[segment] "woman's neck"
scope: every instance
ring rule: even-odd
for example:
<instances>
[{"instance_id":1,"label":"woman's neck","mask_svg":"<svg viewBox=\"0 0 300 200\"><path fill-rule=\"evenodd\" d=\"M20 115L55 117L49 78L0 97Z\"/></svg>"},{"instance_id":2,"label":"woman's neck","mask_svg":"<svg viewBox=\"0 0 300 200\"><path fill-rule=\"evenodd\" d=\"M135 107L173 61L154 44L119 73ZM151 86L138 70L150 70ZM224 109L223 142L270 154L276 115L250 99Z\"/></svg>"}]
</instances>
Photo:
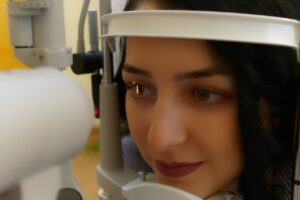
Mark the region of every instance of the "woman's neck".
<instances>
[{"instance_id":1,"label":"woman's neck","mask_svg":"<svg viewBox=\"0 0 300 200\"><path fill-rule=\"evenodd\" d=\"M213 195L205 199L206 200L243 200L243 196L238 193L228 192L220 192L218 193Z\"/></svg>"},{"instance_id":2,"label":"woman's neck","mask_svg":"<svg viewBox=\"0 0 300 200\"><path fill-rule=\"evenodd\" d=\"M236 180L235 180L230 184L225 187L220 191L225 192L231 191L229 192L238 193L239 191L239 187L238 189L239 182L237 178Z\"/></svg>"},{"instance_id":3,"label":"woman's neck","mask_svg":"<svg viewBox=\"0 0 300 200\"><path fill-rule=\"evenodd\" d=\"M239 194L238 185L238 180L236 180L230 184L222 189L221 191L205 199L206 200L241 200L243 199L242 195Z\"/></svg>"}]
</instances>

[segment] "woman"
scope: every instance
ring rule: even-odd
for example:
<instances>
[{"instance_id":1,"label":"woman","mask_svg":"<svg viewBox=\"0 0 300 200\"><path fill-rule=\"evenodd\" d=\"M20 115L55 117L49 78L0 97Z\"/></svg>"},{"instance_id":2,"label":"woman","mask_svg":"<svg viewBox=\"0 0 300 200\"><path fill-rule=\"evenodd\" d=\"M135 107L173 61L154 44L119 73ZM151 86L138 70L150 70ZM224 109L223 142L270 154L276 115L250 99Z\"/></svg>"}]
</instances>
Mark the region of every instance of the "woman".
<instances>
[{"instance_id":1,"label":"woman","mask_svg":"<svg viewBox=\"0 0 300 200\"><path fill-rule=\"evenodd\" d=\"M298 65L295 51L288 48L249 44L195 40L127 37L124 52L124 61L120 72L126 86L126 114L130 132L143 157L155 173L158 182L185 190L205 199L228 192L234 194L239 200L239 193L247 200L260 199L266 200L292 199L292 184L295 158L294 131L293 133L298 83ZM300 20L300 2L296 0L255 0L251 1L227 0L133 0L128 2L126 10L148 10L171 9L231 12L266 15L291 18Z\"/></svg>"}]
</instances>

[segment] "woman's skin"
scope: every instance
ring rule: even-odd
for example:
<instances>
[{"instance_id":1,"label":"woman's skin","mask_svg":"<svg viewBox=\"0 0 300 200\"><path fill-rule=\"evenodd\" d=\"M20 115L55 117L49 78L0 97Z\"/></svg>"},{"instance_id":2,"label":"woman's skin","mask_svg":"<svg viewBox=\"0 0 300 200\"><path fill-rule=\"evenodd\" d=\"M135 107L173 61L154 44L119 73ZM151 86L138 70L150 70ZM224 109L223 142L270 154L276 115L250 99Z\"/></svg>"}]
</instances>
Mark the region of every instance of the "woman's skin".
<instances>
[{"instance_id":1,"label":"woman's skin","mask_svg":"<svg viewBox=\"0 0 300 200\"><path fill-rule=\"evenodd\" d=\"M196 40L128 37L126 41L126 57L122 75L127 86L126 103L126 110L130 131L143 157L154 171L158 182L179 188L192 193L202 198L206 198L220 191L237 191L237 182L243 167L243 155L240 140L240 136L237 118L237 100L234 82L230 69L217 57L205 41Z\"/></svg>"}]
</instances>

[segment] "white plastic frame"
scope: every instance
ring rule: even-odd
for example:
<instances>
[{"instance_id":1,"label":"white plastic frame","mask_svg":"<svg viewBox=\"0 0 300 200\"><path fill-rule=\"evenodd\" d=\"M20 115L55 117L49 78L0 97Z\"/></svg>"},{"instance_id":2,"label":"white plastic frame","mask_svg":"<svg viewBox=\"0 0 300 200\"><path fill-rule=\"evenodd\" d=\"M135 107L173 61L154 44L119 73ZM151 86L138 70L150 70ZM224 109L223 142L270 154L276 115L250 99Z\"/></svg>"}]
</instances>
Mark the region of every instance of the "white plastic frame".
<instances>
[{"instance_id":1,"label":"white plastic frame","mask_svg":"<svg viewBox=\"0 0 300 200\"><path fill-rule=\"evenodd\" d=\"M114 37L124 36L127 37L152 37L173 38L196 39L237 42L289 47L295 49L297 53L298 61L300 64L300 21L285 18L235 13L214 12L200 11L164 10L140 10L138 11L132 11L109 14L102 17L102 37L110 42L113 42ZM100 168L99 174L103 177L104 183L113 182L106 177L112 178L111 173L117 174L109 170L104 171ZM300 146L297 156L297 166L295 174L295 180L300 181ZM140 192L133 187L128 191L126 191L127 186L122 187L123 197L132 193L137 196ZM295 184L295 189L294 200L298 200L297 190L300 192L299 185ZM111 194L115 194L115 190L108 183L106 189ZM146 191L155 191L155 188L149 187ZM112 51L114 49L114 43L109 43ZM119 182L116 177L114 181ZM142 184L136 186L146 186Z\"/></svg>"},{"instance_id":2,"label":"white plastic frame","mask_svg":"<svg viewBox=\"0 0 300 200\"><path fill-rule=\"evenodd\" d=\"M103 37L129 36L146 37L162 37L175 38L198 39L239 42L271 45L291 47L297 51L298 60L300 63L300 22L296 20L276 17L244 14L217 12L195 11L174 11L148 10L146 11L132 11L117 13L106 15L102 18L102 22L104 29Z\"/></svg>"}]
</instances>

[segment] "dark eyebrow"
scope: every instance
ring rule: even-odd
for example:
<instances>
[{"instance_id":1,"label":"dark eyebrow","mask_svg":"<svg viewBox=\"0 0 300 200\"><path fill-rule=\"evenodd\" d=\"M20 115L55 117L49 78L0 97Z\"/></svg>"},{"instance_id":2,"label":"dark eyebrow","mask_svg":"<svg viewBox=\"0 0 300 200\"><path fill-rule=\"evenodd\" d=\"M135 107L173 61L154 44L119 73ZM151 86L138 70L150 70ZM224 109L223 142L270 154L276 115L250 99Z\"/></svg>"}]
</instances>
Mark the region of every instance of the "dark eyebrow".
<instances>
[{"instance_id":1,"label":"dark eyebrow","mask_svg":"<svg viewBox=\"0 0 300 200\"><path fill-rule=\"evenodd\" d=\"M131 65L129 64L124 64L123 68L122 70L127 72L130 73L136 74L138 75L142 75L150 78L152 77L151 73L147 71Z\"/></svg>"},{"instance_id":2,"label":"dark eyebrow","mask_svg":"<svg viewBox=\"0 0 300 200\"><path fill-rule=\"evenodd\" d=\"M205 69L188 72L176 75L174 79L177 81L181 81L187 79L192 79L203 78L212 76L217 75L222 75L227 76L230 74L230 70L225 67L213 66L212 66ZM147 71L131 65L129 64L124 64L123 69L125 71L129 73L131 73L148 77L149 78L153 77L151 73Z\"/></svg>"},{"instance_id":3,"label":"dark eyebrow","mask_svg":"<svg viewBox=\"0 0 300 200\"><path fill-rule=\"evenodd\" d=\"M212 76L217 75L229 76L230 74L230 70L225 67L213 66L211 66L202 70L197 70L181 74L176 75L175 78L175 79L179 81L187 79L190 79L203 78Z\"/></svg>"}]
</instances>

